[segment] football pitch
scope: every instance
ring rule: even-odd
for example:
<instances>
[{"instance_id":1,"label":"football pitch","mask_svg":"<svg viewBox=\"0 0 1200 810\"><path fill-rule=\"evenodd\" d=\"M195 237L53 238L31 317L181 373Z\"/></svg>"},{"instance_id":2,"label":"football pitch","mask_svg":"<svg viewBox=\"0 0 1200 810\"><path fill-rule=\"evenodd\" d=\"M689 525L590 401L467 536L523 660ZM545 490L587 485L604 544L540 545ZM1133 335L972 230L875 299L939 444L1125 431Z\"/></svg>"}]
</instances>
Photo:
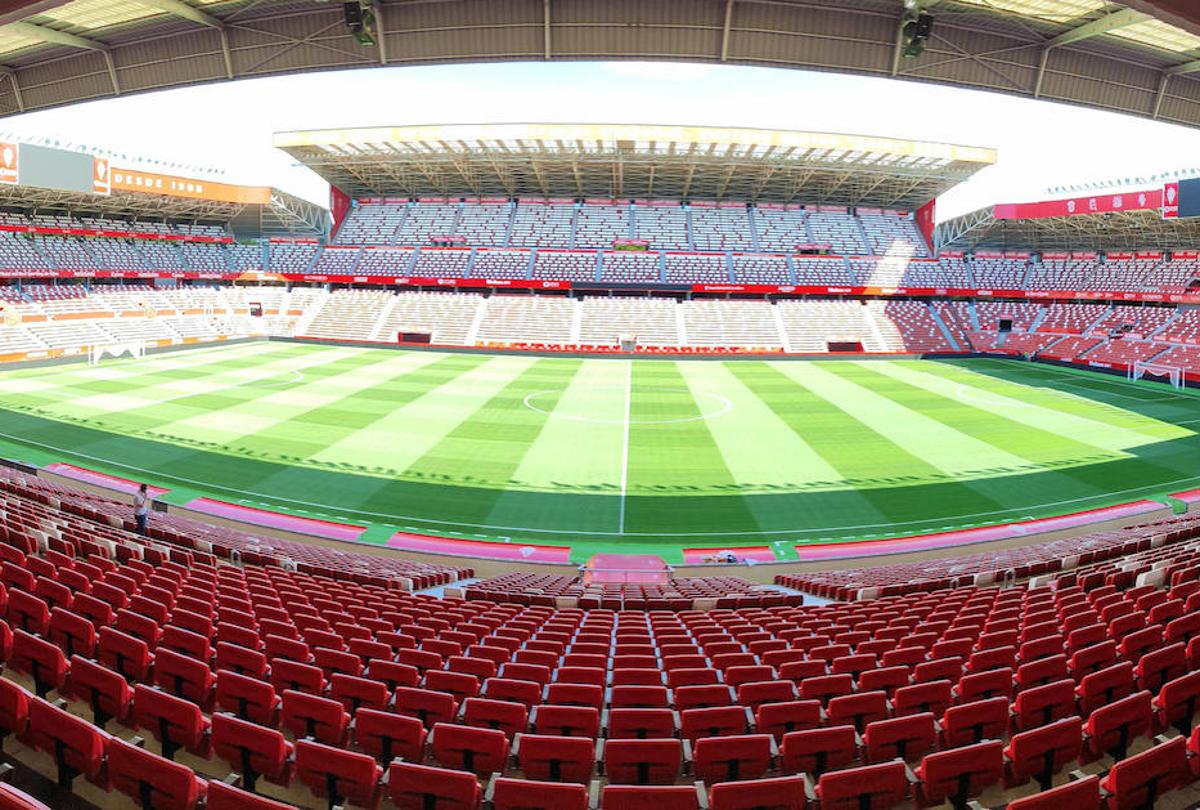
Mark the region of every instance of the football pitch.
<instances>
[{"instance_id":1,"label":"football pitch","mask_svg":"<svg viewBox=\"0 0 1200 810\"><path fill-rule=\"evenodd\" d=\"M199 496L370 525L379 543L396 530L571 546L579 559L598 549L653 551L675 560L683 547L769 545L785 560L795 543L878 538L1067 513L1200 486L1200 395L1064 368L1002 360L639 360L410 351L258 342L120 360L0 371L0 454L40 465L61 461L170 488L167 499L178 504Z\"/></svg>"}]
</instances>

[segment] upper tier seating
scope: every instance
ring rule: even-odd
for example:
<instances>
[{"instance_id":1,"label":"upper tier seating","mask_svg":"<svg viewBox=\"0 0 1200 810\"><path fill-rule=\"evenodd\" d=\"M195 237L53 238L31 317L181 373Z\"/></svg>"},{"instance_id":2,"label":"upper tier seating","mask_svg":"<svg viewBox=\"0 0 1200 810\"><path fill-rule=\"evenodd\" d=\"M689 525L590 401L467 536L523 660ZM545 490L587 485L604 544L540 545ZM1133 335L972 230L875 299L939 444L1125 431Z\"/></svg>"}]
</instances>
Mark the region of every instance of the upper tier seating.
<instances>
[{"instance_id":1,"label":"upper tier seating","mask_svg":"<svg viewBox=\"0 0 1200 810\"><path fill-rule=\"evenodd\" d=\"M829 245L835 255L854 256L868 255L870 252L863 240L859 222L843 210L809 210L807 223L813 244Z\"/></svg>"},{"instance_id":2,"label":"upper tier seating","mask_svg":"<svg viewBox=\"0 0 1200 810\"><path fill-rule=\"evenodd\" d=\"M364 275L392 275L405 276L410 273L416 252L410 248L383 248L375 249L367 248L362 251L362 255L358 267L358 273Z\"/></svg>"},{"instance_id":3,"label":"upper tier seating","mask_svg":"<svg viewBox=\"0 0 1200 810\"><path fill-rule=\"evenodd\" d=\"M797 284L818 286L831 285L854 286L854 280L851 276L849 267L845 258L830 258L806 256L794 256L793 262Z\"/></svg>"},{"instance_id":4,"label":"upper tier seating","mask_svg":"<svg viewBox=\"0 0 1200 810\"><path fill-rule=\"evenodd\" d=\"M407 206L398 204L364 204L354 207L343 222L336 236L335 244L385 245L394 243L399 229L405 218Z\"/></svg>"},{"instance_id":5,"label":"upper tier seating","mask_svg":"<svg viewBox=\"0 0 1200 810\"><path fill-rule=\"evenodd\" d=\"M1193 259L1173 259L1160 264L1147 275L1144 284L1144 288L1149 290L1179 293L1188 290L1190 285L1200 276L1200 261Z\"/></svg>"},{"instance_id":6,"label":"upper tier seating","mask_svg":"<svg viewBox=\"0 0 1200 810\"><path fill-rule=\"evenodd\" d=\"M1029 271L1027 259L993 258L975 256L970 262L971 272L976 289L996 289L1015 290L1024 288L1026 275Z\"/></svg>"},{"instance_id":7,"label":"upper tier seating","mask_svg":"<svg viewBox=\"0 0 1200 810\"><path fill-rule=\"evenodd\" d=\"M420 202L409 205L406 216L398 228L394 242L403 245L417 246L429 244L431 236L446 236L454 233L460 210L460 203L451 203Z\"/></svg>"},{"instance_id":8,"label":"upper tier seating","mask_svg":"<svg viewBox=\"0 0 1200 810\"><path fill-rule=\"evenodd\" d=\"M316 262L312 267L312 272L320 274L354 275L357 270L363 250L356 248L327 247L321 250Z\"/></svg>"},{"instance_id":9,"label":"upper tier seating","mask_svg":"<svg viewBox=\"0 0 1200 810\"><path fill-rule=\"evenodd\" d=\"M879 256L892 256L926 258L930 256L929 249L911 216L886 213L871 213L860 211L858 217L866 234L873 254Z\"/></svg>"},{"instance_id":10,"label":"upper tier seating","mask_svg":"<svg viewBox=\"0 0 1200 810\"><path fill-rule=\"evenodd\" d=\"M638 205L634 207L635 238L647 241L651 250L667 250L686 251L692 249L688 235L688 209L676 204Z\"/></svg>"},{"instance_id":11,"label":"upper tier seating","mask_svg":"<svg viewBox=\"0 0 1200 810\"><path fill-rule=\"evenodd\" d=\"M319 253L319 246L310 244L277 243L270 245L269 271L279 273L304 273L309 272Z\"/></svg>"},{"instance_id":12,"label":"upper tier seating","mask_svg":"<svg viewBox=\"0 0 1200 810\"><path fill-rule=\"evenodd\" d=\"M464 204L455 233L466 238L467 245L490 246L502 246L506 244L509 226L513 216L513 206L509 203Z\"/></svg>"},{"instance_id":13,"label":"upper tier seating","mask_svg":"<svg viewBox=\"0 0 1200 810\"><path fill-rule=\"evenodd\" d=\"M785 209L760 207L750 209L750 217L757 235L759 249L765 251L775 251L791 254L799 244L810 244L814 242L806 224L808 214L802 209Z\"/></svg>"},{"instance_id":14,"label":"upper tier seating","mask_svg":"<svg viewBox=\"0 0 1200 810\"><path fill-rule=\"evenodd\" d=\"M1040 263L1031 264L1025 287L1035 290L1075 290L1092 289L1092 279L1097 273L1095 259L1044 259Z\"/></svg>"},{"instance_id":15,"label":"upper tier seating","mask_svg":"<svg viewBox=\"0 0 1200 810\"><path fill-rule=\"evenodd\" d=\"M630 238L630 210L627 204L585 204L579 208L576 218L574 243L571 247L580 248L611 248L614 241Z\"/></svg>"},{"instance_id":16,"label":"upper tier seating","mask_svg":"<svg viewBox=\"0 0 1200 810\"><path fill-rule=\"evenodd\" d=\"M748 213L745 206L715 208L703 207L693 204L690 209L691 232L694 249L698 251L754 251L755 247Z\"/></svg>"},{"instance_id":17,"label":"upper tier seating","mask_svg":"<svg viewBox=\"0 0 1200 810\"><path fill-rule=\"evenodd\" d=\"M532 201L521 201L517 208L513 222L510 242L511 246L566 248L572 246L572 234L574 229L575 207L573 203L540 203Z\"/></svg>"}]
</instances>

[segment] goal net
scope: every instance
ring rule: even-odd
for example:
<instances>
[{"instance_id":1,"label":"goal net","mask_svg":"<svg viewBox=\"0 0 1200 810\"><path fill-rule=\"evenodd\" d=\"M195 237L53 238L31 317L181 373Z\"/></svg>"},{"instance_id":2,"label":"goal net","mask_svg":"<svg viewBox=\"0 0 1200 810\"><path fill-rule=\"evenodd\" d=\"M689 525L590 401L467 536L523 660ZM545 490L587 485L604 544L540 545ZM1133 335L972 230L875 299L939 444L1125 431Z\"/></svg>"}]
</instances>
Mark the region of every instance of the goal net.
<instances>
[{"instance_id":1,"label":"goal net","mask_svg":"<svg viewBox=\"0 0 1200 810\"><path fill-rule=\"evenodd\" d=\"M88 359L90 365L97 365L106 357L118 358L127 354L132 358L140 358L145 356L145 344L141 342L128 342L130 343L97 344L90 347Z\"/></svg>"},{"instance_id":2,"label":"goal net","mask_svg":"<svg viewBox=\"0 0 1200 810\"><path fill-rule=\"evenodd\" d=\"M1141 361L1135 361L1130 368L1129 379L1136 380L1147 378L1159 381L1167 381L1175 388L1181 388L1183 384L1183 372L1180 367Z\"/></svg>"}]
</instances>

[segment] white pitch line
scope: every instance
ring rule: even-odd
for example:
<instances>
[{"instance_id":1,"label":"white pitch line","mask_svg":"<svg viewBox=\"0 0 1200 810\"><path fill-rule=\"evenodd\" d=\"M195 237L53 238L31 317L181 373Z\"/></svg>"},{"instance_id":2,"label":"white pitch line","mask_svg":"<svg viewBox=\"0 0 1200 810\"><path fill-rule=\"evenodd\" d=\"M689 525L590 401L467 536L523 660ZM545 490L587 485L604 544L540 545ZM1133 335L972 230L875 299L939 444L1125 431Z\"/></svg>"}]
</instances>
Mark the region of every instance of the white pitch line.
<instances>
[{"instance_id":1,"label":"white pitch line","mask_svg":"<svg viewBox=\"0 0 1200 810\"><path fill-rule=\"evenodd\" d=\"M626 393L623 432L620 490L620 507L618 533L623 535L625 531L625 520L628 474L628 464L631 416L632 361L630 359L627 363Z\"/></svg>"}]
</instances>

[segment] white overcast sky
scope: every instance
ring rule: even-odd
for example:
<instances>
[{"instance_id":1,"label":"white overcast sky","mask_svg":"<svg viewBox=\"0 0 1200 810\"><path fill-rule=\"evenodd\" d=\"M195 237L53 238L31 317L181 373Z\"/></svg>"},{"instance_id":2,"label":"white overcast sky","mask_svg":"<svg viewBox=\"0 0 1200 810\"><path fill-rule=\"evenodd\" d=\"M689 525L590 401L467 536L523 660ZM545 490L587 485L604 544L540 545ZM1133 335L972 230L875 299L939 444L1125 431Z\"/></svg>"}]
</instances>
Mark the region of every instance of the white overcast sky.
<instances>
[{"instance_id":1,"label":"white overcast sky","mask_svg":"<svg viewBox=\"0 0 1200 810\"><path fill-rule=\"evenodd\" d=\"M1056 186L1151 176L1183 169L1200 176L1200 131L1064 105L928 84L779 69L664 63L575 63L513 63L377 69L309 74L201 86L106 100L0 120L0 136L88 145L150 161L219 168L230 183L269 184L325 205L328 189L319 178L270 146L273 132L296 129L436 123L519 122L649 123L742 126L877 135L994 147L999 151L999 163L942 198L941 220L991 204L1084 195L1050 192Z\"/></svg>"}]
</instances>

